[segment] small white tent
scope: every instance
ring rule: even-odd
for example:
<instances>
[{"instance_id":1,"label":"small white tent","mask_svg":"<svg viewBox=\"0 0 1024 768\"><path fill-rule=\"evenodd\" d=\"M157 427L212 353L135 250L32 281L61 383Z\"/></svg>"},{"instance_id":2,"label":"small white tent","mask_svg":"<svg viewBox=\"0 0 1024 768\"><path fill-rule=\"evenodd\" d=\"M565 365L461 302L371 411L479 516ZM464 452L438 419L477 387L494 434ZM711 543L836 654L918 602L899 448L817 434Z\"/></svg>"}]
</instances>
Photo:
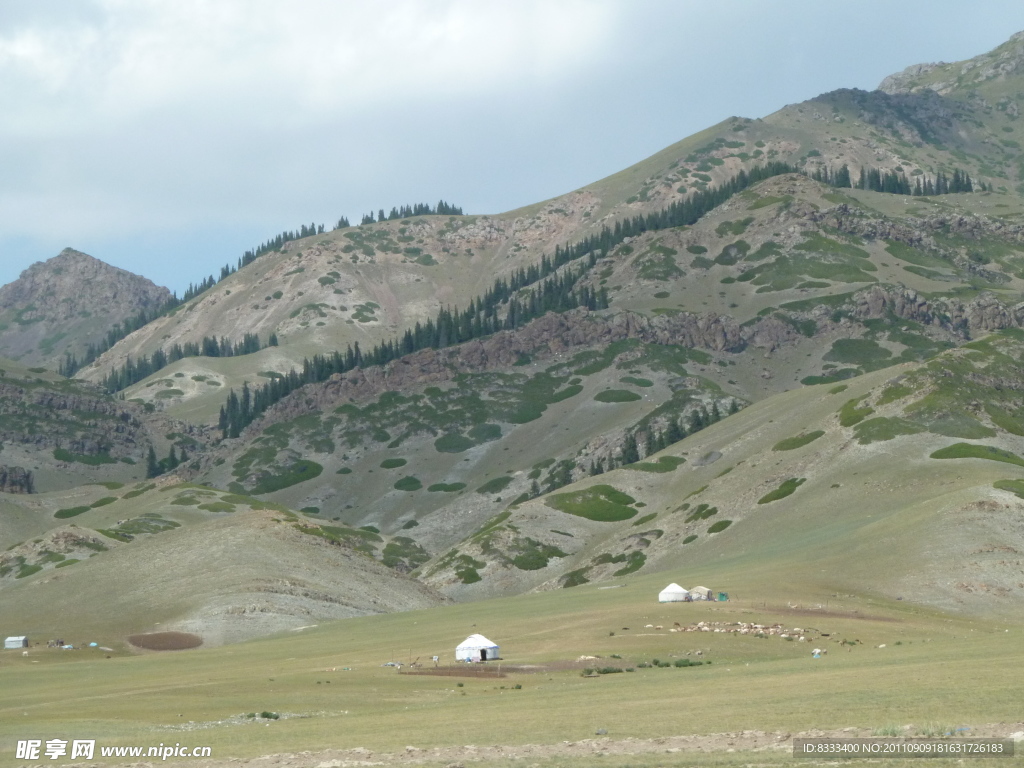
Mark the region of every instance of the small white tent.
<instances>
[{"instance_id":1,"label":"small white tent","mask_svg":"<svg viewBox=\"0 0 1024 768\"><path fill-rule=\"evenodd\" d=\"M696 586L690 590L691 598L695 600L712 600L712 591L706 587L700 586Z\"/></svg>"},{"instance_id":2,"label":"small white tent","mask_svg":"<svg viewBox=\"0 0 1024 768\"><path fill-rule=\"evenodd\" d=\"M25 636L10 636L5 639L4 649L16 649L25 648L29 646L28 638Z\"/></svg>"},{"instance_id":3,"label":"small white tent","mask_svg":"<svg viewBox=\"0 0 1024 768\"><path fill-rule=\"evenodd\" d=\"M456 659L460 661L486 661L500 658L499 653L499 646L480 634L473 634L456 647Z\"/></svg>"},{"instance_id":4,"label":"small white tent","mask_svg":"<svg viewBox=\"0 0 1024 768\"><path fill-rule=\"evenodd\" d=\"M660 592L658 598L660 603L675 602L683 602L687 600L689 593L686 589L675 583L672 583Z\"/></svg>"}]
</instances>

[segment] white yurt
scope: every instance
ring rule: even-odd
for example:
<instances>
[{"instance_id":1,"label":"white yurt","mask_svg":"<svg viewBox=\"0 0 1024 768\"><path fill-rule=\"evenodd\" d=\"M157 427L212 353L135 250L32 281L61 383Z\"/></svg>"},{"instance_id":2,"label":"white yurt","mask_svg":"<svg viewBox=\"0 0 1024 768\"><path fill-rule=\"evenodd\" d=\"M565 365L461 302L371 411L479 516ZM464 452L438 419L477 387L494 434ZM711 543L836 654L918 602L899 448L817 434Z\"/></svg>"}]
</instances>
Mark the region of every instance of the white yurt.
<instances>
[{"instance_id":1,"label":"white yurt","mask_svg":"<svg viewBox=\"0 0 1024 768\"><path fill-rule=\"evenodd\" d=\"M686 589L675 583L671 583L659 593L658 599L660 603L677 602L683 602L687 601L689 593Z\"/></svg>"},{"instance_id":2,"label":"white yurt","mask_svg":"<svg viewBox=\"0 0 1024 768\"><path fill-rule=\"evenodd\" d=\"M29 644L27 636L10 636L5 638L4 649L17 649L29 647Z\"/></svg>"},{"instance_id":3,"label":"white yurt","mask_svg":"<svg viewBox=\"0 0 1024 768\"><path fill-rule=\"evenodd\" d=\"M456 647L456 659L460 661L483 661L499 659L499 646L480 634L472 634Z\"/></svg>"},{"instance_id":4,"label":"white yurt","mask_svg":"<svg viewBox=\"0 0 1024 768\"><path fill-rule=\"evenodd\" d=\"M690 590L691 599L696 600L712 600L712 591L706 587L700 586L696 586Z\"/></svg>"}]
</instances>

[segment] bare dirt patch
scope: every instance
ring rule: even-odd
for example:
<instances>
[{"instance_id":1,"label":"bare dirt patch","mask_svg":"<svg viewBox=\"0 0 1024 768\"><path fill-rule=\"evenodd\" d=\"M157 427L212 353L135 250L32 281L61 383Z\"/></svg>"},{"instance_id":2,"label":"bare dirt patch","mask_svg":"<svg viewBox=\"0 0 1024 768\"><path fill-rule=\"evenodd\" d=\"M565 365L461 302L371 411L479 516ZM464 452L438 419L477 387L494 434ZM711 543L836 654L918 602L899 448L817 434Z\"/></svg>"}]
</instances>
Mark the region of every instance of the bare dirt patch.
<instances>
[{"instance_id":1,"label":"bare dirt patch","mask_svg":"<svg viewBox=\"0 0 1024 768\"><path fill-rule=\"evenodd\" d=\"M508 667L470 666L418 667L400 670L398 674L407 675L421 675L480 678L502 678L506 677L505 671L511 671Z\"/></svg>"},{"instance_id":2,"label":"bare dirt patch","mask_svg":"<svg viewBox=\"0 0 1024 768\"><path fill-rule=\"evenodd\" d=\"M133 635L127 638L128 642L135 647L155 651L169 651L191 649L202 645L202 638L194 634L182 632L157 632Z\"/></svg>"}]
</instances>

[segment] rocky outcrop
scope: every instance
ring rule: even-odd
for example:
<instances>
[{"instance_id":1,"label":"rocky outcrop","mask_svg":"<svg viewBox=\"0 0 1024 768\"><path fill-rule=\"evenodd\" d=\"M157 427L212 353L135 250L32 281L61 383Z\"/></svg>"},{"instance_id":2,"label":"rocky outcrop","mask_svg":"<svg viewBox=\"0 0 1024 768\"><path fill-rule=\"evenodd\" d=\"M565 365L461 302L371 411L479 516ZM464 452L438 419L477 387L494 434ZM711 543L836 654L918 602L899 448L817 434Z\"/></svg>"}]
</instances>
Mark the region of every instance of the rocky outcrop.
<instances>
[{"instance_id":1,"label":"rocky outcrop","mask_svg":"<svg viewBox=\"0 0 1024 768\"><path fill-rule=\"evenodd\" d=\"M144 278L69 248L47 261L34 264L22 272L19 279L0 288L0 355L18 359L24 363L53 362L68 352L81 356L88 344L99 342L113 326L137 315L143 310L152 311L164 305L171 296L170 291Z\"/></svg>"},{"instance_id":2,"label":"rocky outcrop","mask_svg":"<svg viewBox=\"0 0 1024 768\"><path fill-rule=\"evenodd\" d=\"M733 318L712 313L649 317L631 312L622 312L610 315L576 310L562 314L550 313L517 330L503 331L486 338L473 340L457 346L438 350L424 350L405 356L382 367L361 368L332 376L329 381L304 388L272 408L260 423L249 429L264 429L268 424L313 410L323 410L343 401L372 399L389 390L403 391L452 380L456 374L511 368L526 355L539 359L551 359L589 347L602 346L625 339L635 339L650 343L676 345L719 352L737 352L746 346L745 334Z\"/></svg>"},{"instance_id":3,"label":"rocky outcrop","mask_svg":"<svg viewBox=\"0 0 1024 768\"><path fill-rule=\"evenodd\" d=\"M945 62L914 65L901 72L885 77L877 89L887 94L911 94L929 90L944 95L955 90L966 91L979 84L995 80L1002 80L1024 71L1024 32L1017 32L1007 42L990 52L965 61L949 64ZM936 71L940 72L929 84L922 83L920 78Z\"/></svg>"},{"instance_id":4,"label":"rocky outcrop","mask_svg":"<svg viewBox=\"0 0 1024 768\"><path fill-rule=\"evenodd\" d=\"M34 493L34 486L32 472L17 466L0 466L0 493L23 494L29 494Z\"/></svg>"},{"instance_id":5,"label":"rocky outcrop","mask_svg":"<svg viewBox=\"0 0 1024 768\"><path fill-rule=\"evenodd\" d=\"M916 83L921 76L927 74L944 65L944 61L937 63L923 63L910 66L900 72L885 77L876 89L890 95L912 92Z\"/></svg>"},{"instance_id":6,"label":"rocky outcrop","mask_svg":"<svg viewBox=\"0 0 1024 768\"><path fill-rule=\"evenodd\" d=\"M931 249L935 247L934 239L922 232L920 228L874 215L842 203L819 212L812 212L806 217L818 225L833 228L847 234L870 240L894 240L910 246Z\"/></svg>"},{"instance_id":7,"label":"rocky outcrop","mask_svg":"<svg viewBox=\"0 0 1024 768\"><path fill-rule=\"evenodd\" d=\"M946 299L929 302L914 291L887 286L873 286L855 295L853 314L858 319L880 318L890 314L927 325L941 328L963 339L1006 328L1024 327L1024 302L1010 306L1001 303L993 294L982 294L968 303L953 299Z\"/></svg>"},{"instance_id":8,"label":"rocky outcrop","mask_svg":"<svg viewBox=\"0 0 1024 768\"><path fill-rule=\"evenodd\" d=\"M0 441L43 449L62 448L73 453L93 456L103 453L116 457L139 457L149 441L140 416L141 409L136 405L113 400L98 393L91 395L76 386L72 390L68 385L49 387L36 382L0 380Z\"/></svg>"},{"instance_id":9,"label":"rocky outcrop","mask_svg":"<svg viewBox=\"0 0 1024 768\"><path fill-rule=\"evenodd\" d=\"M651 317L632 312L596 313L580 309L562 314L550 313L523 327L441 350L422 350L380 367L360 368L333 376L324 383L304 387L276 405L245 431L251 436L271 425L316 410L327 410L342 402L372 400L386 391L403 391L449 382L458 374L511 368L526 355L542 361L627 339L733 354L754 346L768 353L797 342L803 336L793 324L771 314L743 327L728 315L684 313ZM1024 327L1024 303L1008 307L988 293L966 303L954 299L929 301L911 289L876 285L855 294L846 308L855 319L862 320L893 316L918 322L933 329L940 337L964 340L1001 328ZM816 320L818 334L830 332L836 327L830 318L833 308L821 307L795 316Z\"/></svg>"}]
</instances>

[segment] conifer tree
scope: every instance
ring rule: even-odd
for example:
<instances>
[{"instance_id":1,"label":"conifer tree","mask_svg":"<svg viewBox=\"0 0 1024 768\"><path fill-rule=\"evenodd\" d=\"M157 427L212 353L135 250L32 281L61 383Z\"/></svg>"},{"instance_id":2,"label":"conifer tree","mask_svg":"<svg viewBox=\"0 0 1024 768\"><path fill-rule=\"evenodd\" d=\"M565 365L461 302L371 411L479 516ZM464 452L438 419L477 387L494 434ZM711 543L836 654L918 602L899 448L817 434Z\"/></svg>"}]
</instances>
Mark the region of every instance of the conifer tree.
<instances>
[{"instance_id":1,"label":"conifer tree","mask_svg":"<svg viewBox=\"0 0 1024 768\"><path fill-rule=\"evenodd\" d=\"M843 164L839 170L835 175L833 183L834 186L842 188L847 188L851 187L851 178L849 169L847 165Z\"/></svg>"},{"instance_id":2,"label":"conifer tree","mask_svg":"<svg viewBox=\"0 0 1024 768\"><path fill-rule=\"evenodd\" d=\"M147 455L147 461L146 478L154 478L160 474L160 467L157 460L154 448L150 444Z\"/></svg>"},{"instance_id":3,"label":"conifer tree","mask_svg":"<svg viewBox=\"0 0 1024 768\"><path fill-rule=\"evenodd\" d=\"M633 464L640 460L639 451L635 434L630 434L625 437L622 450L622 459L623 465Z\"/></svg>"}]
</instances>

